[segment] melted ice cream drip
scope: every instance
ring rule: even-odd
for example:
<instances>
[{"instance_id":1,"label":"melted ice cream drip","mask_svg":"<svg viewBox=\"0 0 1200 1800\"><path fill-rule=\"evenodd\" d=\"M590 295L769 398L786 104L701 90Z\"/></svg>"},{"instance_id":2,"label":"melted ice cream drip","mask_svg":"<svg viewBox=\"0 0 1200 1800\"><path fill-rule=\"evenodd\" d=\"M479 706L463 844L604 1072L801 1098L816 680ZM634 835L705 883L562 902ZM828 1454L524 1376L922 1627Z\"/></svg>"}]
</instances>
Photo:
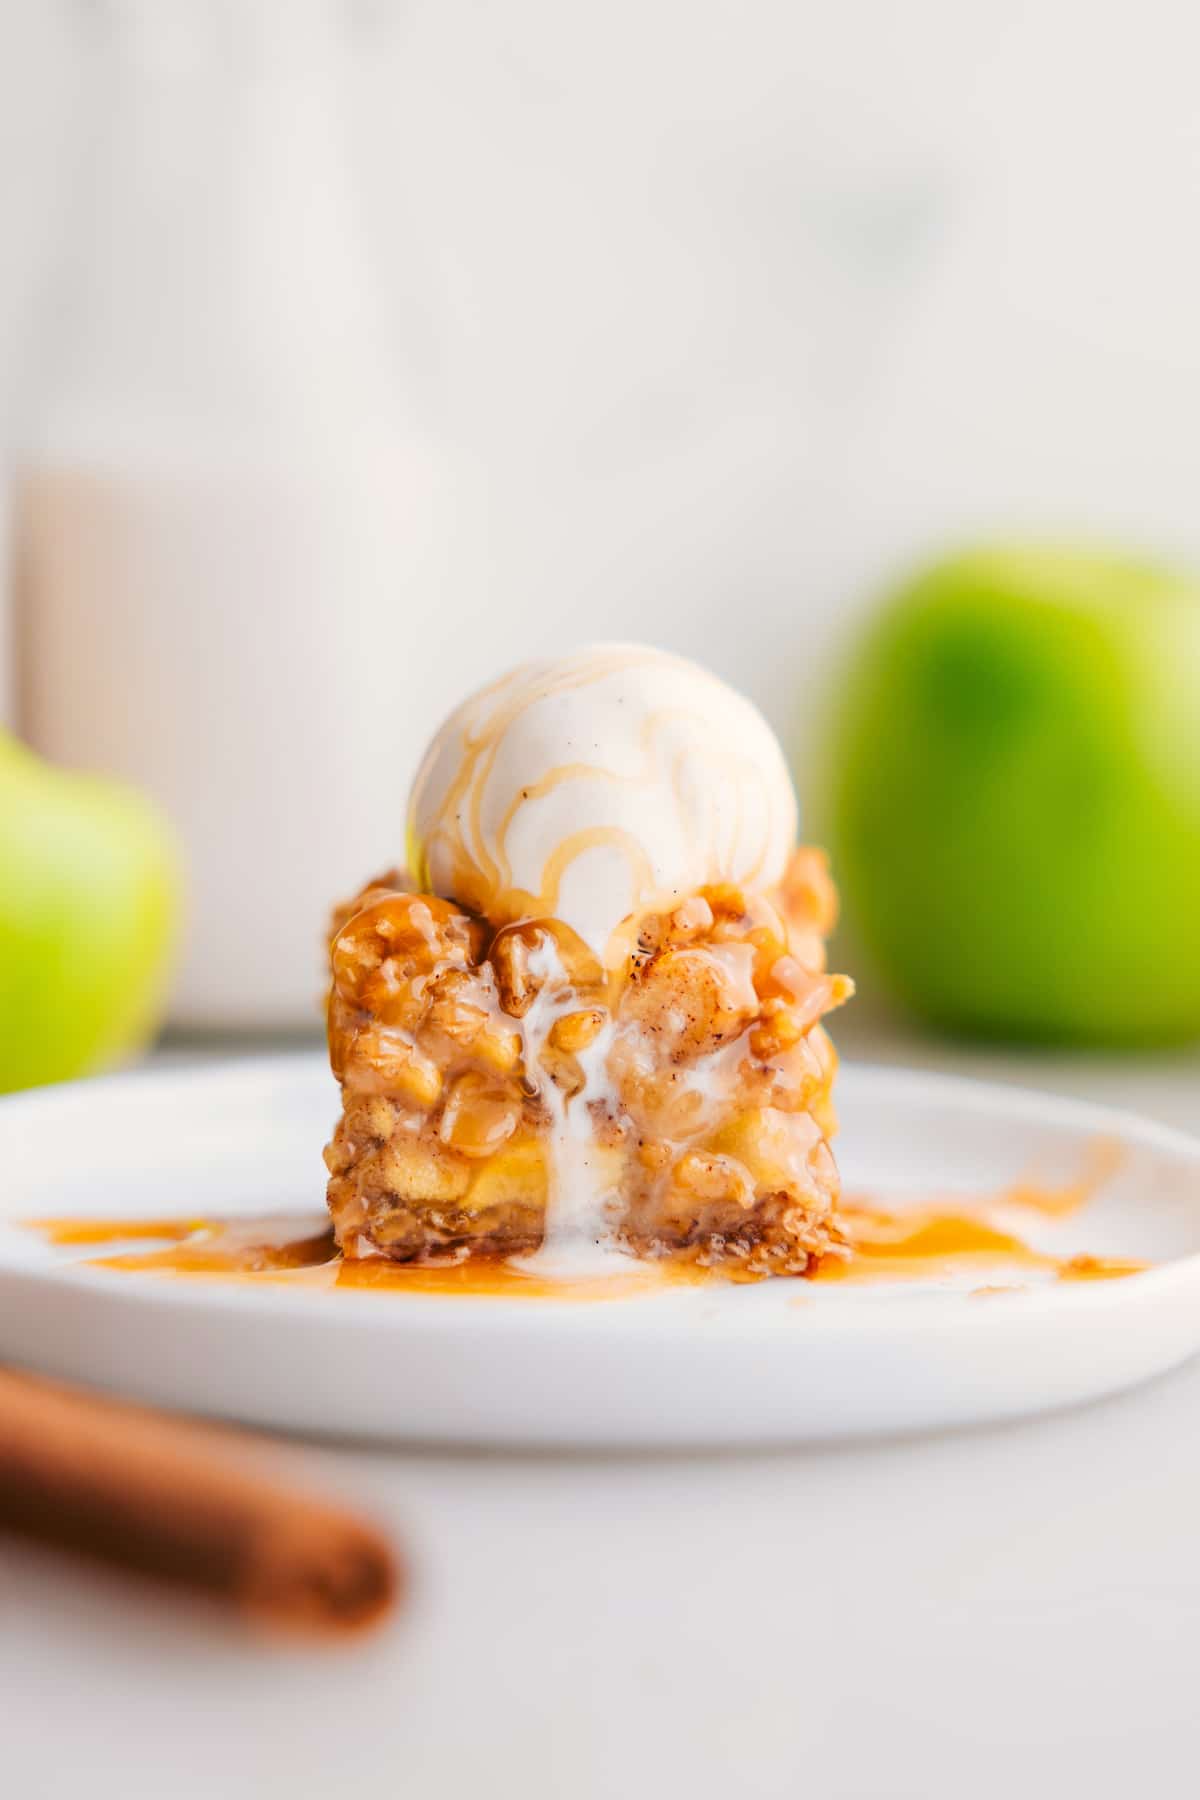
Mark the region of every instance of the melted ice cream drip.
<instances>
[{"instance_id":1,"label":"melted ice cream drip","mask_svg":"<svg viewBox=\"0 0 1200 1800\"><path fill-rule=\"evenodd\" d=\"M522 1023L526 1074L550 1113L551 1127L547 1137L548 1189L544 1237L540 1250L518 1261L539 1274L567 1277L599 1271L625 1256L614 1238L612 1213L618 1198L603 1147L597 1143L591 1108L594 1101L612 1102L613 1092L607 1064L614 1028L610 1017L590 1045L574 1054L585 1080L580 1091L568 1096L544 1068L542 1058L556 1021L579 1008L579 996L570 983L552 940L545 939L529 955L529 969L541 985Z\"/></svg>"}]
</instances>

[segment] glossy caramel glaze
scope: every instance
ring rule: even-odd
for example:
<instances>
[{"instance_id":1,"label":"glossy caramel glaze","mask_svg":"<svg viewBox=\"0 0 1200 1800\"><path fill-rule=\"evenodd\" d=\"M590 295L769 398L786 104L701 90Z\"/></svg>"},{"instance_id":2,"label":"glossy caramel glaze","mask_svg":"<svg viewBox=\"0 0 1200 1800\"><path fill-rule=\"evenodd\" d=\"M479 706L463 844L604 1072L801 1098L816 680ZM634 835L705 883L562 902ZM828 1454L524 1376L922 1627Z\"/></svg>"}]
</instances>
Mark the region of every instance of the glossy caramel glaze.
<instances>
[{"instance_id":1,"label":"glossy caramel glaze","mask_svg":"<svg viewBox=\"0 0 1200 1800\"><path fill-rule=\"evenodd\" d=\"M180 1220L48 1218L29 1221L26 1227L61 1249L112 1247L111 1253L87 1260L102 1268L164 1275L281 1281L323 1288L527 1298L608 1299L730 1279L730 1272L687 1261L627 1258L628 1266L600 1275L560 1281L525 1269L520 1261L481 1257L437 1263L401 1263L382 1257L343 1259L322 1216L315 1214ZM848 1242L844 1251L824 1257L808 1280L844 1282L891 1282L979 1272L981 1293L1010 1291L1012 1284L988 1284L983 1278L990 1272L1027 1270L1070 1282L1126 1277L1147 1266L1130 1260L1082 1255L1059 1257L1033 1248L1008 1222L1017 1211L1058 1218L1084 1205L1113 1158L1097 1154L1094 1173L1060 1189L1020 1185L981 1202L938 1203L892 1210L863 1197L848 1198L838 1216ZM989 1216L1003 1207L1007 1222L1000 1226Z\"/></svg>"},{"instance_id":2,"label":"glossy caramel glaze","mask_svg":"<svg viewBox=\"0 0 1200 1800\"><path fill-rule=\"evenodd\" d=\"M894 1214L866 1204L845 1204L838 1217L850 1243L850 1255L844 1259L824 1257L811 1278L817 1281L887 1281L928 1279L936 1274L999 1266L1052 1272L1061 1280L1116 1278L1139 1272L1147 1265L1129 1260L1079 1256L1064 1258L1037 1251L1014 1232L996 1227L980 1215L936 1209L910 1209Z\"/></svg>"},{"instance_id":3,"label":"glossy caramel glaze","mask_svg":"<svg viewBox=\"0 0 1200 1800\"><path fill-rule=\"evenodd\" d=\"M57 1247L68 1248L137 1243L154 1247L123 1250L89 1260L93 1267L174 1276L218 1276L227 1279L266 1279L326 1288L351 1288L421 1293L593 1299L619 1297L675 1285L692 1285L712 1278L710 1271L688 1264L627 1260L628 1266L606 1275L565 1281L549 1279L527 1271L516 1261L482 1258L457 1262L401 1264L380 1256L345 1260L337 1250L332 1228L317 1214L309 1216L274 1215L189 1221L51 1218L27 1222L29 1228Z\"/></svg>"}]
</instances>

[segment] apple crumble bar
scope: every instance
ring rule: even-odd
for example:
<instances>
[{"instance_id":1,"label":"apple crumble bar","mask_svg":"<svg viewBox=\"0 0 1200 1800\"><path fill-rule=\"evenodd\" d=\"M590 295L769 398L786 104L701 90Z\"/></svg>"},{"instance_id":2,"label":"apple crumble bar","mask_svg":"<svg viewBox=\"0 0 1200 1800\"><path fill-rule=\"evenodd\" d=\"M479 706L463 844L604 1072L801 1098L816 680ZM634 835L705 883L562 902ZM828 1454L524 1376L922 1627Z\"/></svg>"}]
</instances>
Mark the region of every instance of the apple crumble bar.
<instances>
[{"instance_id":1,"label":"apple crumble bar","mask_svg":"<svg viewBox=\"0 0 1200 1800\"><path fill-rule=\"evenodd\" d=\"M837 1058L820 1020L852 991L848 980L825 972L824 940L834 918L834 892L820 852L797 851L780 886L769 898L729 884L703 887L669 911L644 917L624 962L607 970L573 929L557 918L531 918L495 928L449 901L415 891L395 872L370 884L334 918L328 1020L331 1061L344 1109L327 1152L329 1207L343 1254L425 1261L536 1252L552 1230L569 1230L573 1187L582 1183L601 1193L605 1231L616 1244L640 1256L684 1258L748 1277L802 1273L841 1239L834 1216L839 1181L828 1142L836 1126L830 1094Z\"/></svg>"}]
</instances>

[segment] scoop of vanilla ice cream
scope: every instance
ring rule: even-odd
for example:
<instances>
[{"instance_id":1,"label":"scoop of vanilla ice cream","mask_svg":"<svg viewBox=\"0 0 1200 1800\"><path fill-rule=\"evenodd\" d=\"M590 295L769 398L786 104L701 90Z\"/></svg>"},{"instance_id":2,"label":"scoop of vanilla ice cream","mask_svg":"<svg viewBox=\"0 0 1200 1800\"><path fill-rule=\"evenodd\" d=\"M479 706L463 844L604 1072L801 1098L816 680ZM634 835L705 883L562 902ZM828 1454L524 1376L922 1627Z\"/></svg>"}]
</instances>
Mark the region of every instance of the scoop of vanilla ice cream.
<instances>
[{"instance_id":1,"label":"scoop of vanilla ice cream","mask_svg":"<svg viewBox=\"0 0 1200 1800\"><path fill-rule=\"evenodd\" d=\"M650 910L660 910L703 885L726 881L757 890L777 884L796 838L797 806L781 748L763 717L748 700L693 662L639 645L600 644L561 658L524 664L466 700L437 731L418 772L410 802L408 860L421 886L501 923L529 916L554 916L570 924L603 960L613 954L618 928Z\"/></svg>"}]
</instances>

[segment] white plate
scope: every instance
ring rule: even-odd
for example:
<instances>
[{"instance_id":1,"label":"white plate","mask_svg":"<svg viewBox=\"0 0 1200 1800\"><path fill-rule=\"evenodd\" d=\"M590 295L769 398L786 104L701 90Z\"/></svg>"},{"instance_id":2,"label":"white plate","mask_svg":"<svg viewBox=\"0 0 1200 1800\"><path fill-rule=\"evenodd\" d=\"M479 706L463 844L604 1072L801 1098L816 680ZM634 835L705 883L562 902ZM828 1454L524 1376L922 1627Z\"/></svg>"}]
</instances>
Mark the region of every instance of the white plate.
<instances>
[{"instance_id":1,"label":"white plate","mask_svg":"<svg viewBox=\"0 0 1200 1800\"><path fill-rule=\"evenodd\" d=\"M1154 1261L1153 1270L1115 1281L1040 1284L979 1299L965 1290L1002 1275L863 1286L779 1281L739 1287L688 1287L592 1302L254 1286L99 1270L66 1258L12 1222L37 1215L150 1216L306 1210L322 1203L321 1151L336 1105L325 1064L308 1056L226 1064L203 1072L136 1074L11 1097L0 1104L0 1357L174 1407L301 1431L485 1444L672 1446L782 1443L946 1426L1026 1414L1100 1396L1166 1370L1200 1349L1200 1143L1129 1115L1007 1088L886 1069L844 1068L839 1078L840 1158L848 1187L898 1200L999 1189L1016 1179L1070 1180L1102 1137L1121 1141L1121 1167L1083 1212L1039 1226L1039 1248Z\"/></svg>"}]
</instances>

